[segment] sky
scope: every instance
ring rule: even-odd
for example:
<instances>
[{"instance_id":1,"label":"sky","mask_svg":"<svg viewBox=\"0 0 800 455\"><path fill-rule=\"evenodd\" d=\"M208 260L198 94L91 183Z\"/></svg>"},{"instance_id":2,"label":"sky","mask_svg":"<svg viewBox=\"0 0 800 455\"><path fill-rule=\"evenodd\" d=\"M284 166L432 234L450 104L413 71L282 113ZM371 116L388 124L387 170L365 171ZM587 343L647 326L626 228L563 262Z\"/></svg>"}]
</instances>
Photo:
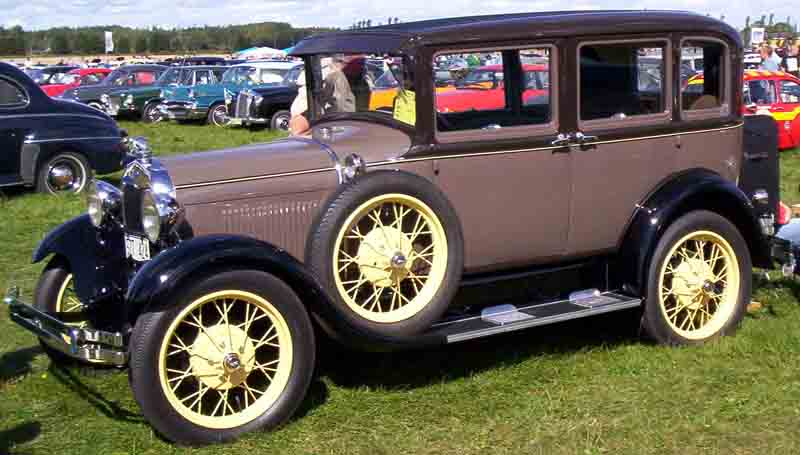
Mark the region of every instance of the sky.
<instances>
[{"instance_id":1,"label":"sky","mask_svg":"<svg viewBox=\"0 0 800 455\"><path fill-rule=\"evenodd\" d=\"M577 0L566 5L556 0L406 0L398 2L351 0L59 0L0 0L0 23L6 27L20 25L27 30L63 26L118 25L145 28L156 26L167 28L207 25L239 24L270 21L288 22L295 26L330 26L346 28L359 19L370 19L376 24L390 17L399 17L401 21L471 15L567 9L664 9L687 10L718 17L724 13L726 21L738 28L742 27L748 14L756 19L762 14L774 13L777 21L784 21L788 15L794 15L792 22L800 21L800 10L792 7L797 0L765 0L758 2L739 0Z\"/></svg>"}]
</instances>

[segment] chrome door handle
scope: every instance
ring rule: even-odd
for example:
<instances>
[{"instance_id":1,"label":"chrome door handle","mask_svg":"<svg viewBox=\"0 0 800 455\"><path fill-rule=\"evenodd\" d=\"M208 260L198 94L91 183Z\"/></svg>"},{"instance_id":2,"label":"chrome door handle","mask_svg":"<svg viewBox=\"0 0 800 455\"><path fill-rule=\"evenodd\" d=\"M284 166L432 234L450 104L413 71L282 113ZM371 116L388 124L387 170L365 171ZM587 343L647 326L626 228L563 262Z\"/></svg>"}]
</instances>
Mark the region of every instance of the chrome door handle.
<instances>
[{"instance_id":1,"label":"chrome door handle","mask_svg":"<svg viewBox=\"0 0 800 455\"><path fill-rule=\"evenodd\" d=\"M556 139L551 142L551 145L557 147L564 147L569 146L573 138L571 134L559 133L556 138Z\"/></svg>"},{"instance_id":2,"label":"chrome door handle","mask_svg":"<svg viewBox=\"0 0 800 455\"><path fill-rule=\"evenodd\" d=\"M575 135L575 140L580 144L588 143L590 142L594 142L598 140L598 136L586 135L581 132L577 132Z\"/></svg>"}]
</instances>

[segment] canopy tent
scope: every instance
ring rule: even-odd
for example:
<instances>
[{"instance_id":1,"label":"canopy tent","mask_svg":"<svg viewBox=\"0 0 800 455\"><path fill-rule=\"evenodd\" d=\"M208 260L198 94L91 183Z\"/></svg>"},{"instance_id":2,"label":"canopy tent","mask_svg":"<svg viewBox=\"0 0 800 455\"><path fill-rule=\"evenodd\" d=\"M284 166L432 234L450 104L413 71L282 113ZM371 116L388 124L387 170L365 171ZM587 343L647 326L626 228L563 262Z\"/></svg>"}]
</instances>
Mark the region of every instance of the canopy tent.
<instances>
[{"instance_id":1,"label":"canopy tent","mask_svg":"<svg viewBox=\"0 0 800 455\"><path fill-rule=\"evenodd\" d=\"M244 49L239 51L234 54L234 58L247 60L275 58L282 58L287 55L284 51L268 47L251 47L253 48Z\"/></svg>"}]
</instances>

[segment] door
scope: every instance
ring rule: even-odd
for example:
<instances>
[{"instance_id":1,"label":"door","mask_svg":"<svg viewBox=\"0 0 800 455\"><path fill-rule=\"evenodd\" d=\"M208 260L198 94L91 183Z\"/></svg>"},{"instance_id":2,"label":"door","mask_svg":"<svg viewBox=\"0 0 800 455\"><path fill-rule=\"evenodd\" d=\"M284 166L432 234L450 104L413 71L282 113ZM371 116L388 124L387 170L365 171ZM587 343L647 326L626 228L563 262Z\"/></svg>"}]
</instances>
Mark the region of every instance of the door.
<instances>
[{"instance_id":1,"label":"door","mask_svg":"<svg viewBox=\"0 0 800 455\"><path fill-rule=\"evenodd\" d=\"M568 219L570 170L568 154L550 144L558 135L557 88L555 83L558 67L556 47L552 45L539 45L522 48L507 49L454 50L436 54L433 65L441 69L435 73L436 139L439 143L435 163L437 183L454 206L462 224L465 249L465 264L467 271L485 271L548 261L561 256L565 246ZM444 72L450 73L446 82L438 75ZM525 72L541 73L533 76Z\"/></svg>"},{"instance_id":2,"label":"door","mask_svg":"<svg viewBox=\"0 0 800 455\"><path fill-rule=\"evenodd\" d=\"M778 123L781 134L782 143L780 148L790 148L800 146L800 83L794 80L783 79L779 81L779 93L777 104L772 108L773 116Z\"/></svg>"},{"instance_id":3,"label":"door","mask_svg":"<svg viewBox=\"0 0 800 455\"><path fill-rule=\"evenodd\" d=\"M582 256L610 251L616 247L637 204L664 179L672 173L676 152L676 137L660 134L671 121L671 56L669 40L654 38L645 40L597 41L579 43L574 55L578 74L576 83L577 105L575 109L578 130L573 135L570 157L572 178L569 231L567 253L573 256Z\"/></svg>"},{"instance_id":4,"label":"door","mask_svg":"<svg viewBox=\"0 0 800 455\"><path fill-rule=\"evenodd\" d=\"M21 142L19 126L20 122L17 116L24 112L29 102L29 98L23 87L12 80L0 77L0 185L14 183L20 179L20 150Z\"/></svg>"}]
</instances>

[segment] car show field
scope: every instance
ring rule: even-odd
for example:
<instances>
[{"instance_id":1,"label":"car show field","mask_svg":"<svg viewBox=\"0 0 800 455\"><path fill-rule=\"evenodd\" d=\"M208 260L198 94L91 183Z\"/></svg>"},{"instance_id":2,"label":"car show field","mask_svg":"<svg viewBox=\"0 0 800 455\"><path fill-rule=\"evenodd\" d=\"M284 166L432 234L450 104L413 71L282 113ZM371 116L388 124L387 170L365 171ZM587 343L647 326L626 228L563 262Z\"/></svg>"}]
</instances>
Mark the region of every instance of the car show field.
<instances>
[{"instance_id":1,"label":"car show field","mask_svg":"<svg viewBox=\"0 0 800 455\"><path fill-rule=\"evenodd\" d=\"M795 374L800 363L800 285L793 279L770 280L756 276L753 298L764 306L748 315L739 334L701 347L665 348L642 341L636 332L637 310L607 315L450 347L390 354L355 354L327 345L309 392L295 418L284 428L271 433L254 433L231 445L200 449L195 453L230 453L248 451L279 453L488 453L598 454L699 453L776 454L795 453L800 447L791 429L800 415L800 383ZM5 305L0 312L0 453L187 453L159 438L143 419L129 389L127 374L111 369L96 371L51 365L34 337L9 322ZM48 196L15 189L2 194L4 225L0 237L5 250L0 259L0 286L12 281L31 288L42 267L29 265L30 252L49 230L86 209L82 196ZM147 135L157 155L220 148L273 139L277 133L236 129L210 129L202 126L121 122L131 135ZM781 152L781 189L784 202L800 204L800 150Z\"/></svg>"}]
</instances>

